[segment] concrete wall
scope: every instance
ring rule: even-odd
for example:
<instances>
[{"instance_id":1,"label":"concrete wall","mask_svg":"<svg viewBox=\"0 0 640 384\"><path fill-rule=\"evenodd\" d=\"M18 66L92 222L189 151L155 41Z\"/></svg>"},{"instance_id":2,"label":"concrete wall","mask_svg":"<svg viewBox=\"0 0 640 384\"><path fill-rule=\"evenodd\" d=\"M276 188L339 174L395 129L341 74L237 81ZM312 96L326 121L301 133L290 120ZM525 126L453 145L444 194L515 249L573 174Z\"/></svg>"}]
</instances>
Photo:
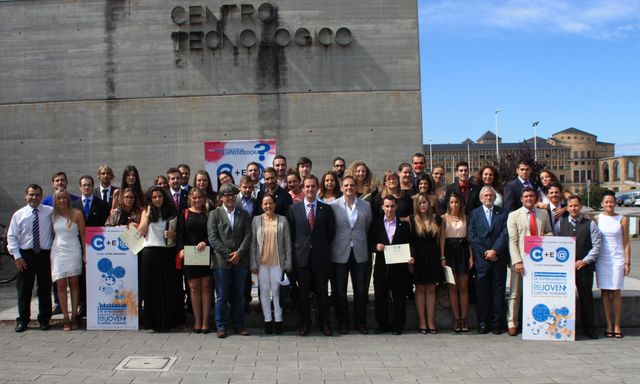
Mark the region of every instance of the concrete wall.
<instances>
[{"instance_id":1,"label":"concrete wall","mask_svg":"<svg viewBox=\"0 0 640 384\"><path fill-rule=\"evenodd\" d=\"M142 0L0 1L0 127L0 169L4 181L0 187L0 222L7 222L9 213L22 203L24 186L33 181L44 185L47 193L50 175L58 169L67 171L73 190L80 174L93 173L100 162L110 163L118 176L127 163L138 166L145 185L171 165L186 161L196 170L203 162L203 140L276 138L279 150L293 162L302 154L314 159L314 174L325 170L334 156L342 155L349 161L362 158L378 173L405 160L422 147L421 129L417 11L416 0L361 0L356 2L299 0L271 1L277 12L268 22L260 21L258 12L241 18L241 7L231 8L223 23L177 24L172 21L172 11L177 5L188 11L190 6L207 6L220 21L223 13L220 1L195 2ZM253 30L258 39L269 42L277 29L287 29L293 35L302 26L311 32L312 44L303 47L293 42L286 47L257 43L253 47L232 46L229 41L217 49L191 49L186 33L202 30L223 32L232 40L239 39L241 30ZM343 47L330 38L328 47L321 44L316 33L326 26L335 33L340 27L351 30L351 43ZM263 1L243 1L258 10Z\"/></svg>"}]
</instances>

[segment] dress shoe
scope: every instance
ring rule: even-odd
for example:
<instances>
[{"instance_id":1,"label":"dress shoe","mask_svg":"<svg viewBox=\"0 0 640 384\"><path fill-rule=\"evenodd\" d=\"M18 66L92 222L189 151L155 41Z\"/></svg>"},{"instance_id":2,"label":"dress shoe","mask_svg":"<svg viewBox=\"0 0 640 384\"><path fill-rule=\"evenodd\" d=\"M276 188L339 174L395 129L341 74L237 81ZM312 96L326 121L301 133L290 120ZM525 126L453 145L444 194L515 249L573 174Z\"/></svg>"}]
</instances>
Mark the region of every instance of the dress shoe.
<instances>
[{"instance_id":1,"label":"dress shoe","mask_svg":"<svg viewBox=\"0 0 640 384\"><path fill-rule=\"evenodd\" d=\"M382 334L390 331L389 330L388 328L381 327L379 327L375 329L373 333L376 334Z\"/></svg>"},{"instance_id":2,"label":"dress shoe","mask_svg":"<svg viewBox=\"0 0 640 384\"><path fill-rule=\"evenodd\" d=\"M509 327L507 332L509 336L517 336L518 332L516 327Z\"/></svg>"},{"instance_id":3,"label":"dress shoe","mask_svg":"<svg viewBox=\"0 0 640 384\"><path fill-rule=\"evenodd\" d=\"M478 333L481 334L485 334L489 333L489 330L487 325L483 323L480 323L478 327Z\"/></svg>"},{"instance_id":4,"label":"dress shoe","mask_svg":"<svg viewBox=\"0 0 640 384\"><path fill-rule=\"evenodd\" d=\"M283 333L283 323L281 320L280 322L276 321L275 324L275 333L278 335L282 335Z\"/></svg>"},{"instance_id":5,"label":"dress shoe","mask_svg":"<svg viewBox=\"0 0 640 384\"><path fill-rule=\"evenodd\" d=\"M402 334L403 333L399 330L393 330L392 333L393 335L398 336Z\"/></svg>"},{"instance_id":6,"label":"dress shoe","mask_svg":"<svg viewBox=\"0 0 640 384\"><path fill-rule=\"evenodd\" d=\"M239 328L234 330L235 333L241 336L249 336L250 334L250 332L245 328Z\"/></svg>"},{"instance_id":7,"label":"dress shoe","mask_svg":"<svg viewBox=\"0 0 640 384\"><path fill-rule=\"evenodd\" d=\"M298 334L298 335L303 337L308 335L309 333L309 326L303 326L299 329Z\"/></svg>"},{"instance_id":8,"label":"dress shoe","mask_svg":"<svg viewBox=\"0 0 640 384\"><path fill-rule=\"evenodd\" d=\"M204 328L202 329L201 330L202 334L208 334L210 333L210 329L208 328Z\"/></svg>"},{"instance_id":9,"label":"dress shoe","mask_svg":"<svg viewBox=\"0 0 640 384\"><path fill-rule=\"evenodd\" d=\"M50 329L50 325L47 321L47 323L41 323L40 326L40 330L44 331L48 331Z\"/></svg>"},{"instance_id":10,"label":"dress shoe","mask_svg":"<svg viewBox=\"0 0 640 384\"><path fill-rule=\"evenodd\" d=\"M596 333L595 329L589 329L584 331L585 336L591 339L598 339L597 333Z\"/></svg>"},{"instance_id":11,"label":"dress shoe","mask_svg":"<svg viewBox=\"0 0 640 384\"><path fill-rule=\"evenodd\" d=\"M217 332L217 337L221 339L228 337L225 329L218 329Z\"/></svg>"},{"instance_id":12,"label":"dress shoe","mask_svg":"<svg viewBox=\"0 0 640 384\"><path fill-rule=\"evenodd\" d=\"M338 328L338 333L342 335L344 335L348 334L349 330L349 329L347 325L340 325Z\"/></svg>"},{"instance_id":13,"label":"dress shoe","mask_svg":"<svg viewBox=\"0 0 640 384\"><path fill-rule=\"evenodd\" d=\"M333 333L330 326L328 325L324 325L322 328L322 334L325 336L332 336L333 334Z\"/></svg>"},{"instance_id":14,"label":"dress shoe","mask_svg":"<svg viewBox=\"0 0 640 384\"><path fill-rule=\"evenodd\" d=\"M495 335L500 335L504 332L503 331L502 329L498 327L494 327L492 330L492 333Z\"/></svg>"},{"instance_id":15,"label":"dress shoe","mask_svg":"<svg viewBox=\"0 0 640 384\"><path fill-rule=\"evenodd\" d=\"M366 326L367 325L361 324L356 327L357 331L364 335L367 335L369 332Z\"/></svg>"},{"instance_id":16,"label":"dress shoe","mask_svg":"<svg viewBox=\"0 0 640 384\"><path fill-rule=\"evenodd\" d=\"M15 332L19 333L23 332L27 330L27 323L21 322L20 321L16 323Z\"/></svg>"},{"instance_id":17,"label":"dress shoe","mask_svg":"<svg viewBox=\"0 0 640 384\"><path fill-rule=\"evenodd\" d=\"M267 334L269 335L273 333L273 322L271 321L267 321L269 322L265 322L264 329L265 334Z\"/></svg>"}]
</instances>

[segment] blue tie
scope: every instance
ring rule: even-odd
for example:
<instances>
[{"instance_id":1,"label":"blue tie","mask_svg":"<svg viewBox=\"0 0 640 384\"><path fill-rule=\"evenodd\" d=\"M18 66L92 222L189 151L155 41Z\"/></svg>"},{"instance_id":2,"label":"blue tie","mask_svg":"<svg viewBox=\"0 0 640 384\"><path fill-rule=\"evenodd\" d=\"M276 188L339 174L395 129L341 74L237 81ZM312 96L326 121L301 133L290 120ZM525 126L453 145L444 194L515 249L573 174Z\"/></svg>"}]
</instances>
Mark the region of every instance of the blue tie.
<instances>
[{"instance_id":1,"label":"blue tie","mask_svg":"<svg viewBox=\"0 0 640 384\"><path fill-rule=\"evenodd\" d=\"M83 208L85 218L88 218L90 210L90 199L86 198L84 199Z\"/></svg>"}]
</instances>

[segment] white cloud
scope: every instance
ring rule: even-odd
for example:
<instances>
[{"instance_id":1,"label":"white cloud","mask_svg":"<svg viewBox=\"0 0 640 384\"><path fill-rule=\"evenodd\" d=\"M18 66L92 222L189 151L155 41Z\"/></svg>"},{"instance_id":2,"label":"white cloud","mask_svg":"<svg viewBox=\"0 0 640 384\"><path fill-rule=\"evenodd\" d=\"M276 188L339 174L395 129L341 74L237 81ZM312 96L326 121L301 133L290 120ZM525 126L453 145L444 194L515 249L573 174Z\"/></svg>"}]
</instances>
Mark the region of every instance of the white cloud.
<instances>
[{"instance_id":1,"label":"white cloud","mask_svg":"<svg viewBox=\"0 0 640 384\"><path fill-rule=\"evenodd\" d=\"M624 144L616 144L615 151L616 149L616 155L620 156L621 155L640 155L640 143L626 143Z\"/></svg>"},{"instance_id":2,"label":"white cloud","mask_svg":"<svg viewBox=\"0 0 640 384\"><path fill-rule=\"evenodd\" d=\"M615 39L640 36L640 0L522 0L493 0L471 1L435 0L419 0L420 15L422 22L431 27L451 27L510 30L561 33L604 39Z\"/></svg>"}]
</instances>

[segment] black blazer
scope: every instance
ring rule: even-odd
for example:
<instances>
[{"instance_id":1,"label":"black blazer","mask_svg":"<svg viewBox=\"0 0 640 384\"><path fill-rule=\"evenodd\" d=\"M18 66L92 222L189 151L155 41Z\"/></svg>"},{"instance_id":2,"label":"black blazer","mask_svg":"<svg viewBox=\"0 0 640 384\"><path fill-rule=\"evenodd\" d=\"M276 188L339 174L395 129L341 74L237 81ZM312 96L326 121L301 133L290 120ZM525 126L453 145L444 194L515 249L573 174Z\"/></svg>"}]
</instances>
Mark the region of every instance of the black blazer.
<instances>
[{"instance_id":1,"label":"black blazer","mask_svg":"<svg viewBox=\"0 0 640 384\"><path fill-rule=\"evenodd\" d=\"M85 226L90 227L100 227L104 226L110 212L108 204L94 196L91 203L88 219L86 216L85 219ZM82 196L80 199L72 202L72 207L76 208L84 212L83 207Z\"/></svg>"},{"instance_id":2,"label":"black blazer","mask_svg":"<svg viewBox=\"0 0 640 384\"><path fill-rule=\"evenodd\" d=\"M113 196L115 190L119 189L112 185L111 186L109 195L109 199L108 206L110 207L112 206ZM96 187L95 189L94 187L94 191L93 195L99 199L102 200L102 196L100 191L100 187Z\"/></svg>"},{"instance_id":3,"label":"black blazer","mask_svg":"<svg viewBox=\"0 0 640 384\"><path fill-rule=\"evenodd\" d=\"M176 208L177 212L181 212L189 207L188 198L188 194L190 193L185 190L181 189L180 192L179 202L179 206ZM173 192L169 189L170 190L166 190L167 197L172 204L173 204Z\"/></svg>"},{"instance_id":4,"label":"black blazer","mask_svg":"<svg viewBox=\"0 0 640 384\"><path fill-rule=\"evenodd\" d=\"M481 205L479 198L479 194L481 187L476 184L468 183L469 187L469 195L468 200L465 201L465 212L468 217L475 208ZM446 196L448 197L451 192L455 192L464 198L464 196L461 191L458 182L450 184L446 187Z\"/></svg>"},{"instance_id":5,"label":"black blazer","mask_svg":"<svg viewBox=\"0 0 640 384\"><path fill-rule=\"evenodd\" d=\"M376 250L376 244L381 243L385 245L396 244L408 244L411 240L411 229L409 223L400 220L396 216L396 230L394 234L392 242L389 242L384 223L384 215L375 221L370 230L370 248L376 251L374 276L385 276L389 273L389 269L386 264L384 253Z\"/></svg>"},{"instance_id":6,"label":"black blazer","mask_svg":"<svg viewBox=\"0 0 640 384\"><path fill-rule=\"evenodd\" d=\"M288 216L290 206L293 204L293 201L290 194L284 189L278 186L274 194L276 206L275 211L276 214L284 216ZM261 206L263 197L266 193L266 187L263 187L258 194L256 200L257 205L256 214L257 215L264 213Z\"/></svg>"},{"instance_id":7,"label":"black blazer","mask_svg":"<svg viewBox=\"0 0 640 384\"><path fill-rule=\"evenodd\" d=\"M311 256L313 256L315 263L312 267L324 267L329 268L331 257L331 243L335 235L335 219L332 207L316 199L317 204L313 231L310 227L306 214L306 200L293 204L289 209L288 219L290 223L290 227L293 246L293 259L295 268L302 268L307 267Z\"/></svg>"},{"instance_id":8,"label":"black blazer","mask_svg":"<svg viewBox=\"0 0 640 384\"><path fill-rule=\"evenodd\" d=\"M510 181L505 185L504 194L503 207L507 213L512 212L522 207L521 196L524 185L517 176L516 178ZM533 180L529 180L532 187L534 186Z\"/></svg>"}]
</instances>

